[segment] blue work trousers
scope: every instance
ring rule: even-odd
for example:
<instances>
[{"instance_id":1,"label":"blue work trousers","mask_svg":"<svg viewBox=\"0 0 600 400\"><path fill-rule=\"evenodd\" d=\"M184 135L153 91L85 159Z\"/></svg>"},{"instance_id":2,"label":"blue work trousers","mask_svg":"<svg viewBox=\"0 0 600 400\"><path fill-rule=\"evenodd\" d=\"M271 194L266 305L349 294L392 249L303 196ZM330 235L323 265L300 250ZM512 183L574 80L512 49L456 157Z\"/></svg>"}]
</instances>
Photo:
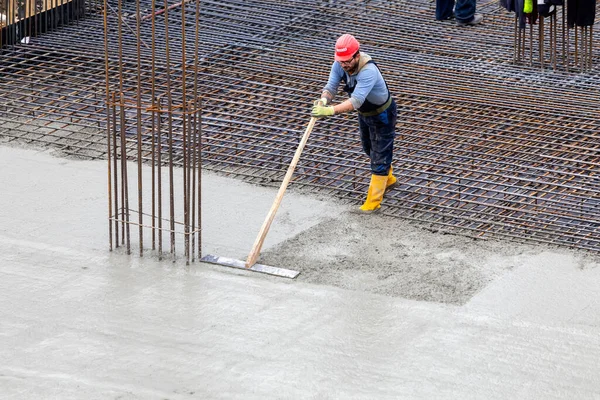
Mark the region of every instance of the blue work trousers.
<instances>
[{"instance_id":1,"label":"blue work trousers","mask_svg":"<svg viewBox=\"0 0 600 400\"><path fill-rule=\"evenodd\" d=\"M469 22L473 19L476 9L476 0L453 0L436 0L436 20L445 20L451 18L454 11L456 20L460 22Z\"/></svg>"},{"instance_id":2,"label":"blue work trousers","mask_svg":"<svg viewBox=\"0 0 600 400\"><path fill-rule=\"evenodd\" d=\"M358 116L361 141L364 152L370 158L372 175L387 175L392 162L395 133L395 127L397 116L397 109L395 101L392 100L390 106L380 114L372 116L365 116L359 113Z\"/></svg>"}]
</instances>

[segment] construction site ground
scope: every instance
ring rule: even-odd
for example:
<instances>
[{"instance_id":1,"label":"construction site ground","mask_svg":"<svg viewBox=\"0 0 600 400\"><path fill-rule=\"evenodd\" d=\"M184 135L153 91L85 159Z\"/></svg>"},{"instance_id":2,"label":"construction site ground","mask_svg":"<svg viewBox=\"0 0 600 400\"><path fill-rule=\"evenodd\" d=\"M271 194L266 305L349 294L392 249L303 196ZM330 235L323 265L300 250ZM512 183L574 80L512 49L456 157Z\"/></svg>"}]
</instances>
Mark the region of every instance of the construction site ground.
<instances>
[{"instance_id":1,"label":"construction site ground","mask_svg":"<svg viewBox=\"0 0 600 400\"><path fill-rule=\"evenodd\" d=\"M600 323L599 258L589 252L492 240L484 241L433 232L403 220L353 214L351 206L290 189L272 226L260 262L301 271L299 278L292 280L207 264L160 260L149 249L143 257L125 254L122 247L109 253L107 239L106 162L60 158L51 151L0 145L0 208L0 390L3 399L535 399L600 399ZM205 172L203 190L206 213L203 217L203 252L243 259L277 191Z\"/></svg>"},{"instance_id":2,"label":"construction site ground","mask_svg":"<svg viewBox=\"0 0 600 400\"><path fill-rule=\"evenodd\" d=\"M355 0L339 1L251 0L164 1L164 6L152 1L109 1L105 20L102 1L89 0L83 18L30 37L0 51L0 399L157 399L458 399L600 399L600 217L600 158L598 37L588 28L565 30L565 8L544 24L520 30L513 15L494 0L478 1L477 10L486 16L483 25L462 28L453 21L434 21L435 1ZM335 37L346 32L354 33L380 66L400 109L393 167L401 184L387 195L379 215L355 214L367 189L370 172L357 135L355 115L348 114L318 121L269 232L258 263L300 271L294 280L182 259L183 239L177 236L175 257L152 250L151 229L143 232L144 255L133 216L131 255L124 246L109 248L109 218L136 208L149 194L150 165L177 165L173 186L182 193L186 125L200 138L201 181L202 253L245 260L309 119L310 107L328 78ZM143 160L143 196L138 197L137 164L106 171L111 150L115 160ZM155 143L164 143L169 130L173 158L154 158ZM114 215L107 191L124 194L128 186L132 204L120 201ZM152 208L147 200L137 214L146 217ZM174 200L180 222L183 195ZM110 178L127 176L129 180L109 186Z\"/></svg>"}]
</instances>

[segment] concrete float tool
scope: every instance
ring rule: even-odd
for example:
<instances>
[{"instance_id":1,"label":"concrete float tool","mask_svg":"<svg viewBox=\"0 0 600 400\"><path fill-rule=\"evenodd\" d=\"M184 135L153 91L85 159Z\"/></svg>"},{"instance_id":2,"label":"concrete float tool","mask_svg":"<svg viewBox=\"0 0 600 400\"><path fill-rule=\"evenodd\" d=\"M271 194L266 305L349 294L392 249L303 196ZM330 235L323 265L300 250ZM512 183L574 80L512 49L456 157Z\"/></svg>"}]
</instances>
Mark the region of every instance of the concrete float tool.
<instances>
[{"instance_id":1,"label":"concrete float tool","mask_svg":"<svg viewBox=\"0 0 600 400\"><path fill-rule=\"evenodd\" d=\"M261 228L257 236L253 246L245 262L240 260L212 255L205 255L200 261L236 268L269 274L293 279L299 275L299 271L290 270L256 263L258 257L264 241L287 188L300 157L317 119L312 117L306 129L285 176L273 203Z\"/></svg>"}]
</instances>

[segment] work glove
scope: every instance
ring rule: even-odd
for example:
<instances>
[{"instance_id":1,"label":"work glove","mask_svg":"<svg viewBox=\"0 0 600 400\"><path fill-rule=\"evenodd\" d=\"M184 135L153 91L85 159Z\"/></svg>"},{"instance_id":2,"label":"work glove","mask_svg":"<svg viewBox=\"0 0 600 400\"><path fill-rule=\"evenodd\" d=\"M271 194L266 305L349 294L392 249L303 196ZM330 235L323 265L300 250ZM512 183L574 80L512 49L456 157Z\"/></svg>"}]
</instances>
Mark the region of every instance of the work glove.
<instances>
[{"instance_id":1,"label":"work glove","mask_svg":"<svg viewBox=\"0 0 600 400\"><path fill-rule=\"evenodd\" d=\"M311 114L313 118L321 118L334 115L334 110L333 106L325 106L318 104L313 107Z\"/></svg>"},{"instance_id":2,"label":"work glove","mask_svg":"<svg viewBox=\"0 0 600 400\"><path fill-rule=\"evenodd\" d=\"M316 100L313 102L313 106L316 106L321 105L326 106L328 101L328 99L324 97L323 97L318 100Z\"/></svg>"}]
</instances>

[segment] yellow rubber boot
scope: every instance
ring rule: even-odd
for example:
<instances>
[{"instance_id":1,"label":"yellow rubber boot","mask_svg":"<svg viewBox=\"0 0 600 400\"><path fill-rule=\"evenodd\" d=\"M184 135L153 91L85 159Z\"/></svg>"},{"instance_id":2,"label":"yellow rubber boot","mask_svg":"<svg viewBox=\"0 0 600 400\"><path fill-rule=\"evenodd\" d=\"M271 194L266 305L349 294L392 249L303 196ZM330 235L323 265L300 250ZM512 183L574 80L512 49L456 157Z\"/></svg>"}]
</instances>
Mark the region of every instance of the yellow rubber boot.
<instances>
[{"instance_id":1,"label":"yellow rubber boot","mask_svg":"<svg viewBox=\"0 0 600 400\"><path fill-rule=\"evenodd\" d=\"M393 174L393 168L391 165L390 168L387 178L387 182L386 184L385 193L386 193L397 185L397 179Z\"/></svg>"},{"instance_id":2,"label":"yellow rubber boot","mask_svg":"<svg viewBox=\"0 0 600 400\"><path fill-rule=\"evenodd\" d=\"M371 179L366 201L364 203L360 208L361 212L369 213L374 211L380 208L380 204L383 199L383 196L386 188L386 184L388 180L388 176L371 175Z\"/></svg>"}]
</instances>

